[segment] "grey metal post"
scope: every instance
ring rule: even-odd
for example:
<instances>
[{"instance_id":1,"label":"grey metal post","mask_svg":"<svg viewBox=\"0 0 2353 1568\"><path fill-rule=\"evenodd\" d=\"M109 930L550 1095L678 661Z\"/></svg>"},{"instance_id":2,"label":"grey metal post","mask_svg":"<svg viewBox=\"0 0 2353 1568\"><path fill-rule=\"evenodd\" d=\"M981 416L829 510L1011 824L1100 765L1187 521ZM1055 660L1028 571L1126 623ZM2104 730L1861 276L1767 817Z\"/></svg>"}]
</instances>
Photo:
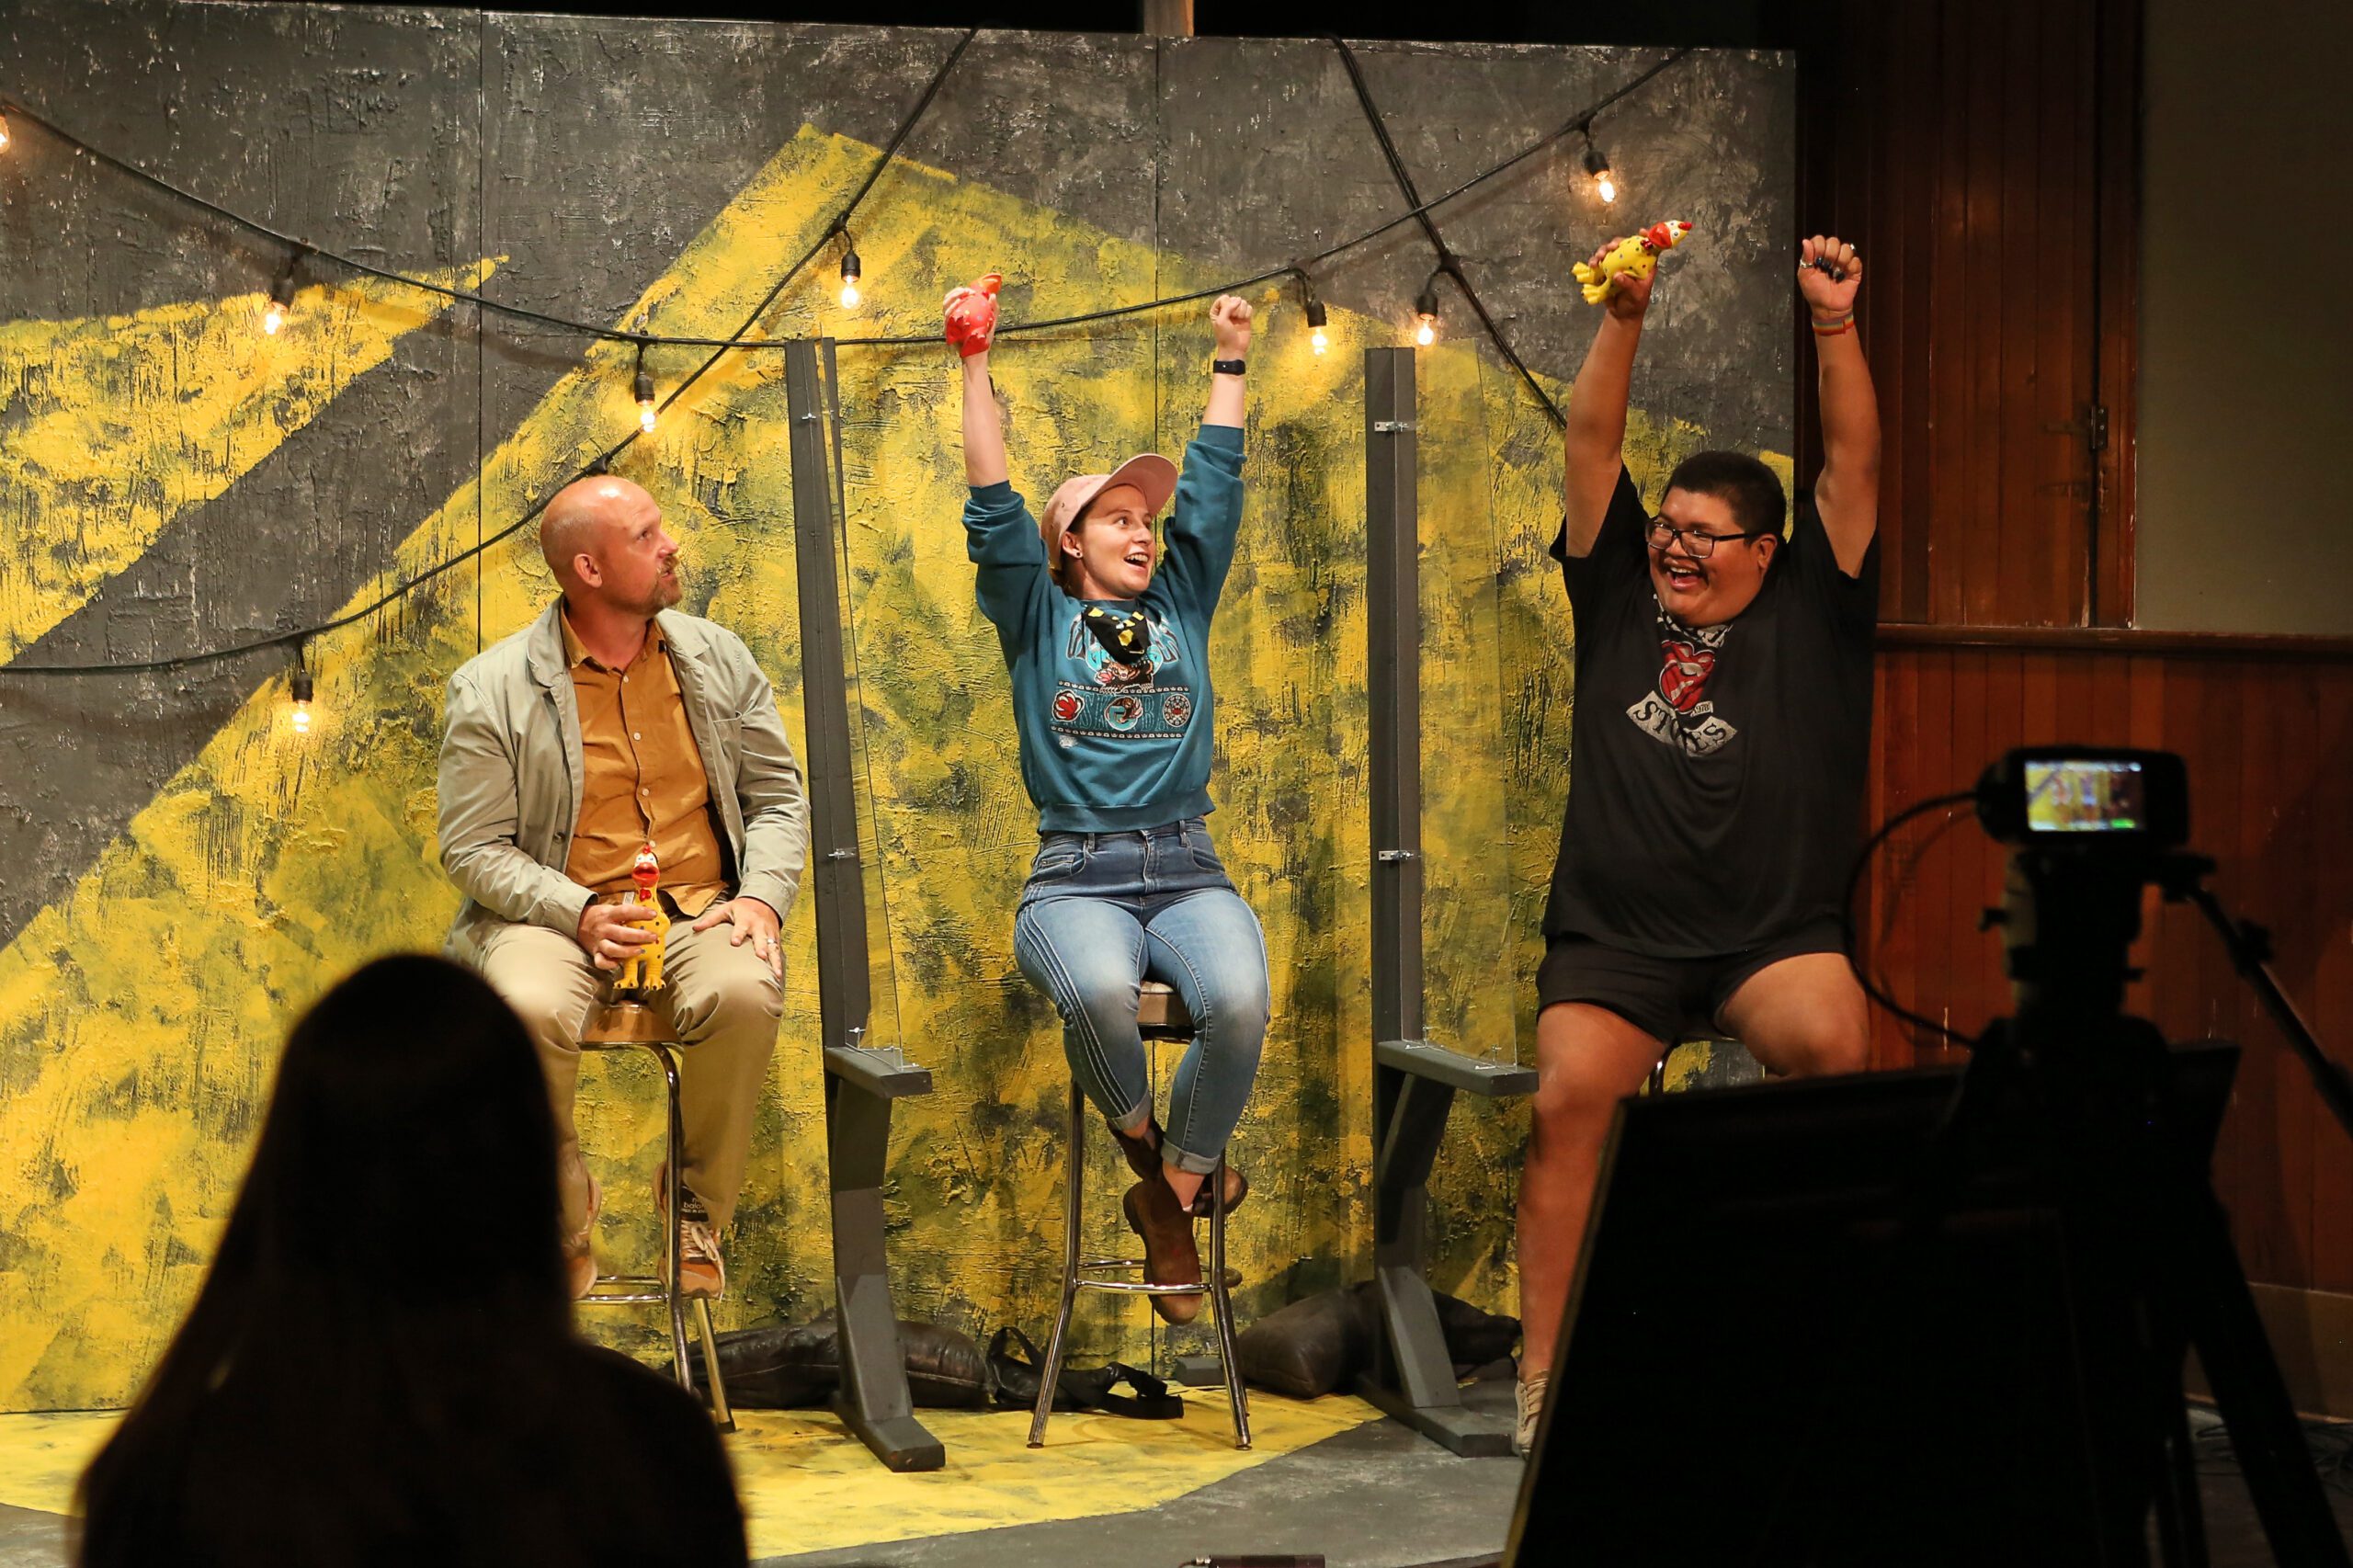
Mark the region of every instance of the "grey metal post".
<instances>
[{"instance_id":1,"label":"grey metal post","mask_svg":"<svg viewBox=\"0 0 2353 1568\"><path fill-rule=\"evenodd\" d=\"M1374 1276L1382 1330L1375 1344L1375 1368L1359 1381L1367 1400L1460 1455L1508 1452L1510 1429L1463 1407L1427 1279L1427 1181L1456 1092L1495 1097L1533 1092L1534 1071L1471 1057L1422 1040L1424 983L1421 923L1424 868L1420 833L1420 705L1416 405L1414 349L1373 348L1366 359L1368 589L1374 1086Z\"/></svg>"},{"instance_id":2,"label":"grey metal post","mask_svg":"<svg viewBox=\"0 0 2353 1568\"><path fill-rule=\"evenodd\" d=\"M852 759L836 540L843 537L833 343L803 340L787 346L786 361L794 529L801 643L811 838L808 881L816 917L835 1282L842 1381L833 1407L845 1423L894 1471L929 1471L944 1465L944 1446L914 1418L888 1273L883 1206L892 1101L931 1090L929 1072L906 1062L898 1049L863 1046L870 1005L870 954Z\"/></svg>"}]
</instances>

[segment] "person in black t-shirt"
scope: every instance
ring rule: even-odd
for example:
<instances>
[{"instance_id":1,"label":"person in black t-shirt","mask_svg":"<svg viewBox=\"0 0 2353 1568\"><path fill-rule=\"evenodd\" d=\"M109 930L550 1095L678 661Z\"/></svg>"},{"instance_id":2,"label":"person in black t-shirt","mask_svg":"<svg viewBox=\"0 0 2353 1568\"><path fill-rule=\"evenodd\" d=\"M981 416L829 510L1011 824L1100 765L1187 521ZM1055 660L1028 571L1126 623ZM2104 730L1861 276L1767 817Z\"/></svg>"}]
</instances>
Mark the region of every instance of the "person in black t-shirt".
<instances>
[{"instance_id":1,"label":"person in black t-shirt","mask_svg":"<svg viewBox=\"0 0 2353 1568\"><path fill-rule=\"evenodd\" d=\"M1795 1075L1859 1071L1866 1062L1866 1001L1842 954L1843 877L1858 840L1871 710L1880 427L1871 380L1851 323L1863 265L1850 244L1821 235L1802 243L1798 284L1813 321L1825 461L1811 493L1800 492L1786 537L1781 484L1755 457L1716 450L1688 457L1671 474L1656 518L1648 516L1621 459L1632 360L1655 279L1620 279L1574 389L1564 434L1566 519L1556 545L1574 613L1575 684L1570 795L1545 925L1547 953L1539 975L1538 1093L1518 1213L1523 1321L1518 1446L1531 1440L1612 1115L1688 1026L1719 1028L1742 1040L1768 1071Z\"/></svg>"}]
</instances>

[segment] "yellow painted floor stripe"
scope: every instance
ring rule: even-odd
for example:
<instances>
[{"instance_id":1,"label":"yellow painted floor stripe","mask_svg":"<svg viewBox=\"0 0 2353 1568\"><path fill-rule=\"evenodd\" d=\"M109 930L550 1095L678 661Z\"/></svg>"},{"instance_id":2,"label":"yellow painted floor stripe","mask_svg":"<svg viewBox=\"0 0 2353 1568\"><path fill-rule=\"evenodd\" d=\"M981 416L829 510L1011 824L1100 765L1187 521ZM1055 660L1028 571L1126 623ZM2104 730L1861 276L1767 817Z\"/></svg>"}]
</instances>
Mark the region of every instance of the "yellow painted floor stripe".
<instances>
[{"instance_id":1,"label":"yellow painted floor stripe","mask_svg":"<svg viewBox=\"0 0 2353 1568\"><path fill-rule=\"evenodd\" d=\"M1255 1392L1251 1399L1254 1447L1246 1452L1234 1449L1224 1394L1214 1389L1184 1391L1185 1415L1174 1422L1139 1421L1107 1415L1055 1415L1043 1450L1027 1449L1027 1413L925 1411L918 1415L949 1451L946 1469L923 1475L887 1472L831 1415L801 1412L738 1412L739 1431L727 1441L756 1558L1134 1511L1157 1506L1381 1416L1365 1402L1340 1394L1303 1402ZM120 1419L118 1412L0 1415L0 1504L61 1515L69 1510L75 1479Z\"/></svg>"}]
</instances>

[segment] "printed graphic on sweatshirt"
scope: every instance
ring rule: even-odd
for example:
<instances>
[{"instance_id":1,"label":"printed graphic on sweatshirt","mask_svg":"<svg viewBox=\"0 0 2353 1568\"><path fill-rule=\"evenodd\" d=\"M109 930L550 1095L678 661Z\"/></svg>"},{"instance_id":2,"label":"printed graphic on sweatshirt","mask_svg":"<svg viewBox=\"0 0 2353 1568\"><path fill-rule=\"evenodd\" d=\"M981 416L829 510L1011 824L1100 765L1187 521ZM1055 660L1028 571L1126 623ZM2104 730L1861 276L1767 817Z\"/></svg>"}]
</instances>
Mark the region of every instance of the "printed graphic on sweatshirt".
<instances>
[{"instance_id":1,"label":"printed graphic on sweatshirt","mask_svg":"<svg viewBox=\"0 0 2353 1568\"><path fill-rule=\"evenodd\" d=\"M1714 702L1704 695L1731 629L1731 622L1696 630L1688 628L1658 605L1656 627L1661 647L1662 666L1655 687L1626 710L1636 725L1655 739L1697 757L1713 754L1735 738L1738 729L1716 712Z\"/></svg>"},{"instance_id":2,"label":"printed graphic on sweatshirt","mask_svg":"<svg viewBox=\"0 0 2353 1568\"><path fill-rule=\"evenodd\" d=\"M1192 716L1195 700L1188 686L1161 678L1178 665L1182 649L1175 630L1165 619L1146 610L1150 634L1148 656L1132 665L1118 659L1086 624L1082 612L1072 616L1063 653L1086 666L1087 681L1061 680L1051 708L1052 725L1065 744L1074 735L1142 740L1170 740L1183 734Z\"/></svg>"}]
</instances>

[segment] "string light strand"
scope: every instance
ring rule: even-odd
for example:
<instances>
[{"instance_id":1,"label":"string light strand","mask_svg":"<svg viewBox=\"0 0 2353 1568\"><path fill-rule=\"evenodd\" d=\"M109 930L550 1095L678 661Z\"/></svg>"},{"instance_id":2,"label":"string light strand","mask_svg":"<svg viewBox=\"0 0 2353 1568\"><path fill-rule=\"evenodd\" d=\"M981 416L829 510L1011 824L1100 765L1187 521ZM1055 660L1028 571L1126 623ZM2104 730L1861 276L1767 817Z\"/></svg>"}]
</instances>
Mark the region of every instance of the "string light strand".
<instances>
[{"instance_id":1,"label":"string light strand","mask_svg":"<svg viewBox=\"0 0 2353 1568\"><path fill-rule=\"evenodd\" d=\"M232 658L274 647L296 645L364 621L398 600L478 557L535 523L560 491L579 479L609 472L612 460L637 441L643 431L633 428L529 506L517 519L479 541L392 585L362 607L318 625L290 630L221 647L151 660L67 665L0 664L0 676L63 676L154 673ZM858 187L818 239L784 272L728 339L717 340L714 351L657 405L665 411L717 364L731 348L748 346L742 342L791 280L813 260L875 185L979 29L968 29L944 61ZM648 344L684 341L601 329L600 335Z\"/></svg>"},{"instance_id":2,"label":"string light strand","mask_svg":"<svg viewBox=\"0 0 2353 1568\"><path fill-rule=\"evenodd\" d=\"M745 338L781 292L837 235L847 236L847 221L873 187L980 29L975 26L961 37L839 213L728 338L654 335L571 321L367 264L311 244L230 210L90 146L12 97L0 97L0 111L13 110L111 167L302 254L383 280L404 284L504 315L635 345L710 347L713 352L655 405L658 415L680 399L729 352L785 347L789 340ZM1426 202L1411 196L1412 207L1362 233L1292 262L1218 285L1143 301L1039 321L999 324L999 338L1114 320L1248 290L1280 278L1307 278L1306 269L1362 246L1469 193L1571 136L1586 133L1594 118L1644 86L1694 51L1678 47L1554 130ZM537 521L557 493L578 479L609 472L612 460L643 434L633 428L541 497L506 526L392 586L363 606L327 621L210 649L148 660L64 665L0 664L0 676L157 673L301 642L361 623L407 595L493 549ZM1558 426L1562 415L1502 335L1459 271L1450 273L1499 349L1530 386ZM937 334L839 336L836 347L884 348L935 346Z\"/></svg>"}]
</instances>

